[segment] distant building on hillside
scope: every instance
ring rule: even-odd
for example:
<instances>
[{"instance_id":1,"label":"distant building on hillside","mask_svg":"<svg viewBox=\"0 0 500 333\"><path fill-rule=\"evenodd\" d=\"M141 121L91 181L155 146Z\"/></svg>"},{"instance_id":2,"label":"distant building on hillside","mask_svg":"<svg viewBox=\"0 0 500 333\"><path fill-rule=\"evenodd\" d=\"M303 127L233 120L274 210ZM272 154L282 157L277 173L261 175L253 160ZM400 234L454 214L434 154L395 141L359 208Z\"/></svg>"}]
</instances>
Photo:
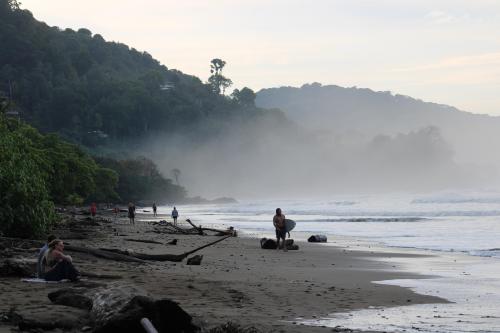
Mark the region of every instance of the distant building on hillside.
<instances>
[{"instance_id":1,"label":"distant building on hillside","mask_svg":"<svg viewBox=\"0 0 500 333\"><path fill-rule=\"evenodd\" d=\"M163 90L169 90L174 88L175 87L174 83L170 82L167 82L165 83L161 85L160 84L160 89Z\"/></svg>"}]
</instances>

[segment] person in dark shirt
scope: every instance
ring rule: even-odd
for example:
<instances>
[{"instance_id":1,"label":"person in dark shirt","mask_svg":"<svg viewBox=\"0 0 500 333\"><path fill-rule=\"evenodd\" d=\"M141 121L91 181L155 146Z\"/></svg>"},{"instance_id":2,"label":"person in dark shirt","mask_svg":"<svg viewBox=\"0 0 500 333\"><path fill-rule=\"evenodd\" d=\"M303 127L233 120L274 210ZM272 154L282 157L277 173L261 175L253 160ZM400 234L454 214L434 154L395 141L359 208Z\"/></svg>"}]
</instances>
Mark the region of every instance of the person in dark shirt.
<instances>
[{"instance_id":1,"label":"person in dark shirt","mask_svg":"<svg viewBox=\"0 0 500 333\"><path fill-rule=\"evenodd\" d=\"M276 232L277 246L278 251L280 248L280 239L284 240L283 241L283 251L287 251L285 239L286 239L285 220L285 216L282 212L280 208L276 208L276 214L273 218L273 223Z\"/></svg>"},{"instance_id":2,"label":"person in dark shirt","mask_svg":"<svg viewBox=\"0 0 500 333\"><path fill-rule=\"evenodd\" d=\"M128 215L131 224L135 224L135 209L136 211L135 205L131 202L129 202L128 209Z\"/></svg>"}]
</instances>

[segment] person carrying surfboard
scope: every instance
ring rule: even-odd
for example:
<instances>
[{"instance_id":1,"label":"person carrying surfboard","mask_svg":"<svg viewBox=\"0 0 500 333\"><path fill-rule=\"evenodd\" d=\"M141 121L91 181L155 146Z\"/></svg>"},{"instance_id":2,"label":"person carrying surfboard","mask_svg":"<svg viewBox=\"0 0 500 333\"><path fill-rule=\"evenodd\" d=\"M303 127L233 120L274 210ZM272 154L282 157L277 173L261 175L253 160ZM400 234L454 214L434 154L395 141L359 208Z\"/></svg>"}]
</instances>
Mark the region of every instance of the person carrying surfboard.
<instances>
[{"instance_id":1,"label":"person carrying surfboard","mask_svg":"<svg viewBox=\"0 0 500 333\"><path fill-rule=\"evenodd\" d=\"M279 250L280 246L280 239L283 239L283 251L287 251L285 239L286 239L285 219L285 215L282 212L280 208L276 208L276 214L273 219L273 224L276 230L277 246L277 250Z\"/></svg>"}]
</instances>

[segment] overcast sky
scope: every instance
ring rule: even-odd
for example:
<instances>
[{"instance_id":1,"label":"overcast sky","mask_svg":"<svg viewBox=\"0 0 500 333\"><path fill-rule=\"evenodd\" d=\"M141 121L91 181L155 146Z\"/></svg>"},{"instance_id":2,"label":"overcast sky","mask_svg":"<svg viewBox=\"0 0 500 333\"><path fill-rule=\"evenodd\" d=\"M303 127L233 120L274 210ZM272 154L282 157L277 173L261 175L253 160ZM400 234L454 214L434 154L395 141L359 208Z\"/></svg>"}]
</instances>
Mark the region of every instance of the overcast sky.
<instances>
[{"instance_id":1,"label":"overcast sky","mask_svg":"<svg viewBox=\"0 0 500 333\"><path fill-rule=\"evenodd\" d=\"M83 27L100 34L107 40L122 42L141 51L146 51L165 65L199 77L205 81L209 77L209 61L217 57L226 61L225 75L233 80L236 88L247 86L255 90L268 87L295 86L315 82L351 87L356 86L403 94L429 101L452 105L466 111L500 115L500 0L196 0L144 0L140 1L120 0L21 0L22 8L29 9L36 18L52 26L77 29Z\"/></svg>"}]
</instances>

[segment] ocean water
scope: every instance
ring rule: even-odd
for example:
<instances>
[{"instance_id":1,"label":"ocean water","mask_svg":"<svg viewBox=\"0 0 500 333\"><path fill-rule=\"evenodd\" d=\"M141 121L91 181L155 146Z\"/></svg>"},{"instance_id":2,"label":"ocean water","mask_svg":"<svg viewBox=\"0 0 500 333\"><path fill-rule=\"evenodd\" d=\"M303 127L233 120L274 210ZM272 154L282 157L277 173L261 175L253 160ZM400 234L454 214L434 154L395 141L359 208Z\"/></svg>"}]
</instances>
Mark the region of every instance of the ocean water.
<instances>
[{"instance_id":1,"label":"ocean water","mask_svg":"<svg viewBox=\"0 0 500 333\"><path fill-rule=\"evenodd\" d=\"M318 200L242 201L236 204L178 206L181 220L188 217L196 224L233 226L245 234L258 237L274 235L272 218L277 207L281 208L286 216L298 222L291 236L299 240L311 234L324 234L346 245L354 243L362 250L364 246L383 251L402 251L410 253L438 254L428 258L392 259L407 271L436 276L437 278L376 281L376 283L392 284L410 288L419 293L440 296L454 303L447 304L417 305L380 309L376 308L346 313L337 313L328 318L314 319L302 318L302 322L309 325L341 326L345 328L397 332L500 332L500 230L500 192L442 192L430 194L397 194L387 195L341 196ZM169 207L159 207L159 213L168 212Z\"/></svg>"}]
</instances>

